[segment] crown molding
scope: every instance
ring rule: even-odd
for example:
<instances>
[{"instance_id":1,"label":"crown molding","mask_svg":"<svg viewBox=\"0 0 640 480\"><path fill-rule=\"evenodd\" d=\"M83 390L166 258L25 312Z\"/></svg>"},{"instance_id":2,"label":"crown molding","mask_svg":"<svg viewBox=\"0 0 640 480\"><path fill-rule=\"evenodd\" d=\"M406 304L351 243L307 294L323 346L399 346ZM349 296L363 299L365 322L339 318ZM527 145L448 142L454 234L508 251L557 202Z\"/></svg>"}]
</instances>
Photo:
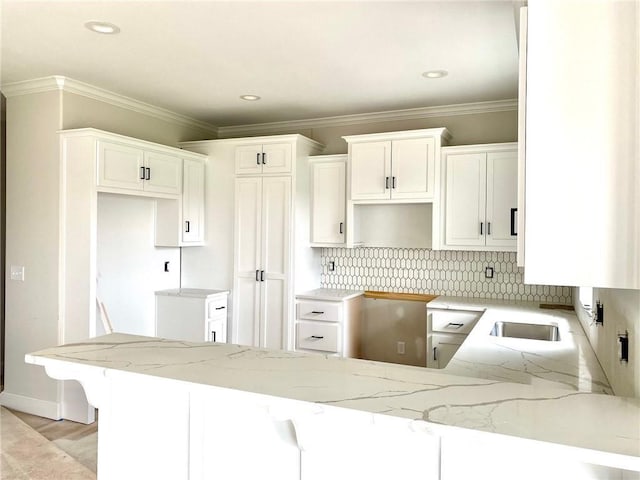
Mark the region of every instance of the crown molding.
<instances>
[{"instance_id":1,"label":"crown molding","mask_svg":"<svg viewBox=\"0 0 640 480\"><path fill-rule=\"evenodd\" d=\"M358 114L310 119L222 127L218 127L218 138L226 138L250 135L267 134L277 132L328 127L337 127L370 123L406 120L416 120L437 117L511 111L517 110L518 106L517 99L508 99L506 100L480 102L417 108L362 114Z\"/></svg>"},{"instance_id":2,"label":"crown molding","mask_svg":"<svg viewBox=\"0 0 640 480\"><path fill-rule=\"evenodd\" d=\"M5 84L1 88L3 94L8 98L23 95L33 94L51 91L62 91L80 95L133 111L160 119L203 130L218 136L218 127L172 111L143 102L82 82L63 76L50 76L42 78Z\"/></svg>"}]
</instances>

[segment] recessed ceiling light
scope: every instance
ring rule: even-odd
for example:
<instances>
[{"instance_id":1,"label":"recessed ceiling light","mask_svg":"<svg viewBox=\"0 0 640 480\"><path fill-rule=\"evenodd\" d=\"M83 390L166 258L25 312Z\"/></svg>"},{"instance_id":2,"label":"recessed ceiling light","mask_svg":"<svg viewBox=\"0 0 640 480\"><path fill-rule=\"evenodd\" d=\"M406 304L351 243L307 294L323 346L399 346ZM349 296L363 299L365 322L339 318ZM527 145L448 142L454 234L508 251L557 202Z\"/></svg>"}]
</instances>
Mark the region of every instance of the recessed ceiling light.
<instances>
[{"instance_id":1,"label":"recessed ceiling light","mask_svg":"<svg viewBox=\"0 0 640 480\"><path fill-rule=\"evenodd\" d=\"M241 95L240 98L247 101L256 101L261 99L261 97L256 95L248 94L246 95Z\"/></svg>"},{"instance_id":2,"label":"recessed ceiling light","mask_svg":"<svg viewBox=\"0 0 640 480\"><path fill-rule=\"evenodd\" d=\"M449 73L445 70L430 70L432 71L427 71L422 73L423 77L432 79L445 77Z\"/></svg>"},{"instance_id":3,"label":"recessed ceiling light","mask_svg":"<svg viewBox=\"0 0 640 480\"><path fill-rule=\"evenodd\" d=\"M116 34L120 32L120 28L113 24L105 22L97 21L92 21L85 23L85 27L90 30L97 33L104 34Z\"/></svg>"}]
</instances>

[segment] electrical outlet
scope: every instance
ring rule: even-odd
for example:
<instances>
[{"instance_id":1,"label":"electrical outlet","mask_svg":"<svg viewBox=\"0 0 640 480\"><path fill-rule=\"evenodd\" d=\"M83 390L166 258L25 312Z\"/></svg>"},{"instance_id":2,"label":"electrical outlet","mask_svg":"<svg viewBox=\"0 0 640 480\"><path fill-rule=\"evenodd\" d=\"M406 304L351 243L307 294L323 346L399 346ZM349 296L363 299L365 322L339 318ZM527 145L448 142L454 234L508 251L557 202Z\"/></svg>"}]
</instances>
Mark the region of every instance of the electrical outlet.
<instances>
[{"instance_id":1,"label":"electrical outlet","mask_svg":"<svg viewBox=\"0 0 640 480\"><path fill-rule=\"evenodd\" d=\"M19 266L11 265L10 270L10 276L11 280L18 281L24 281L25 275L25 267L23 266Z\"/></svg>"},{"instance_id":2,"label":"electrical outlet","mask_svg":"<svg viewBox=\"0 0 640 480\"><path fill-rule=\"evenodd\" d=\"M485 269L485 278L493 278L494 274L494 268L490 266L487 266Z\"/></svg>"},{"instance_id":3,"label":"electrical outlet","mask_svg":"<svg viewBox=\"0 0 640 480\"><path fill-rule=\"evenodd\" d=\"M328 270L330 271L334 271L335 269L335 261L330 261L328 265Z\"/></svg>"},{"instance_id":4,"label":"electrical outlet","mask_svg":"<svg viewBox=\"0 0 640 480\"><path fill-rule=\"evenodd\" d=\"M400 354L405 354L405 342L401 341L398 341L397 344L397 353Z\"/></svg>"}]
</instances>

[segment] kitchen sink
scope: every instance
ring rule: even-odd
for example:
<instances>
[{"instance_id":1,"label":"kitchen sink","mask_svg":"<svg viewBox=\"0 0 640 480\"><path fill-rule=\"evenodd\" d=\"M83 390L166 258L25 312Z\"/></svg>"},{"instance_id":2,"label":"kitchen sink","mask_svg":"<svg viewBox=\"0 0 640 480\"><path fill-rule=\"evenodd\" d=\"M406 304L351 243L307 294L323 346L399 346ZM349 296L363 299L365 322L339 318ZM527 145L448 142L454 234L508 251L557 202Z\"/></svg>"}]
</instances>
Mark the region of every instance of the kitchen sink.
<instances>
[{"instance_id":1,"label":"kitchen sink","mask_svg":"<svg viewBox=\"0 0 640 480\"><path fill-rule=\"evenodd\" d=\"M528 339L550 341L560 341L558 325L548 324L538 324L522 323L498 321L494 325L493 329L491 330L490 335L500 337L507 337Z\"/></svg>"}]
</instances>

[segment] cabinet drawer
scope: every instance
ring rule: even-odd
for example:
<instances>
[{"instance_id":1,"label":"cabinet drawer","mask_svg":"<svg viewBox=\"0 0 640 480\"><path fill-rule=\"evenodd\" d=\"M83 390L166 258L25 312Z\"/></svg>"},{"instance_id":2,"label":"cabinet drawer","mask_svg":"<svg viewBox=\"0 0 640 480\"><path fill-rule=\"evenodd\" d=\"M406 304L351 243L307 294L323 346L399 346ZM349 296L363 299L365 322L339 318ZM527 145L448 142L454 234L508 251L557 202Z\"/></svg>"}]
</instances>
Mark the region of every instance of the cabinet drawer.
<instances>
[{"instance_id":1,"label":"cabinet drawer","mask_svg":"<svg viewBox=\"0 0 640 480\"><path fill-rule=\"evenodd\" d=\"M471 310L450 310L428 309L428 332L441 332L463 334L468 334L473 328L483 312Z\"/></svg>"},{"instance_id":2,"label":"cabinet drawer","mask_svg":"<svg viewBox=\"0 0 640 480\"><path fill-rule=\"evenodd\" d=\"M226 317L227 315L227 298L222 298L220 299L214 299L207 303L207 318L212 319L223 316Z\"/></svg>"},{"instance_id":3,"label":"cabinet drawer","mask_svg":"<svg viewBox=\"0 0 640 480\"><path fill-rule=\"evenodd\" d=\"M303 320L313 320L320 321L341 322L342 320L342 302L303 301L299 301L297 307L297 318Z\"/></svg>"},{"instance_id":4,"label":"cabinet drawer","mask_svg":"<svg viewBox=\"0 0 640 480\"><path fill-rule=\"evenodd\" d=\"M340 326L338 324L314 322L297 322L296 349L318 350L321 351L339 353L339 330Z\"/></svg>"},{"instance_id":5,"label":"cabinet drawer","mask_svg":"<svg viewBox=\"0 0 640 480\"><path fill-rule=\"evenodd\" d=\"M226 343L226 326L225 324L226 320L217 320L213 321L209 321L207 327L207 341L212 342L222 343Z\"/></svg>"}]
</instances>

